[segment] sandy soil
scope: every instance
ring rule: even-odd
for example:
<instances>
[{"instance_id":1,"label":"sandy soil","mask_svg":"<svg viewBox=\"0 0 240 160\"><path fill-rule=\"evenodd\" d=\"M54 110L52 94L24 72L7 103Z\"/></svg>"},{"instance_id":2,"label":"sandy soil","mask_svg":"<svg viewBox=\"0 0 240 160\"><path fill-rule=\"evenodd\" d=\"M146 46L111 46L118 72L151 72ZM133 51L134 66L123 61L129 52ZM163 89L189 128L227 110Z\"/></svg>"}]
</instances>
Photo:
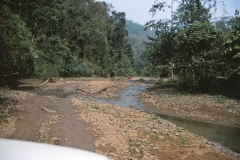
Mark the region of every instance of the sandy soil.
<instances>
[{"instance_id":1,"label":"sandy soil","mask_svg":"<svg viewBox=\"0 0 240 160\"><path fill-rule=\"evenodd\" d=\"M228 149L189 132L153 115L137 110L110 105L87 99L70 97L66 98L58 98L54 96L42 96L28 92L5 90L1 90L0 95L0 102L1 110L0 137L3 138L17 139L72 147L91 151L105 155L114 160L123 159L144 159L148 160L167 159L184 159L188 160L197 159L210 159L217 160L240 159L240 155ZM102 80L94 81L68 81L62 80L56 83L50 83L43 87L43 90L57 90L84 94L111 99L117 97L117 93L129 85L128 83L117 81ZM145 101L150 98L143 98L149 94L147 91L144 95L139 95Z\"/></svg>"}]
</instances>

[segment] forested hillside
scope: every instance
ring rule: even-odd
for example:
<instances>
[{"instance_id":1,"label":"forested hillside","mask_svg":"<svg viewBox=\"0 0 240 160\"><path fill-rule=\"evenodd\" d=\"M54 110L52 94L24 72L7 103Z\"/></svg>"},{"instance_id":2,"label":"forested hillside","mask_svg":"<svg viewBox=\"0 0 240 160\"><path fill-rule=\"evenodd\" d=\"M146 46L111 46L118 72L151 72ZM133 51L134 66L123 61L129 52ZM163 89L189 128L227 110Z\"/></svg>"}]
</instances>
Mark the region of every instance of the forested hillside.
<instances>
[{"instance_id":1,"label":"forested hillside","mask_svg":"<svg viewBox=\"0 0 240 160\"><path fill-rule=\"evenodd\" d=\"M130 20L127 20L126 23L126 28L128 32L128 35L129 41L132 47L134 53L134 57L137 58L145 52L146 48L146 46L144 42L149 42L148 37L155 37L154 32L153 32L149 30L144 31L145 27L146 26L141 25Z\"/></svg>"},{"instance_id":2,"label":"forested hillside","mask_svg":"<svg viewBox=\"0 0 240 160\"><path fill-rule=\"evenodd\" d=\"M129 42L132 47L134 60L133 67L133 71L134 71L132 75L145 76L150 76L152 75L148 73L150 73L148 67L146 67L147 63L145 56L143 56L143 54L146 50L147 45L146 44L148 41L149 43L149 37L153 38L155 37L155 33L149 30L146 30L145 32L145 26L141 25L130 20L127 20L126 23L126 28L128 32L128 36Z\"/></svg>"},{"instance_id":3,"label":"forested hillside","mask_svg":"<svg viewBox=\"0 0 240 160\"><path fill-rule=\"evenodd\" d=\"M97 2L93 0L33 0L32 1L26 0L12 1L4 0L0 2L0 35L1 33L0 42L0 76L3 77L14 74L18 74L23 77L26 76L34 77L55 76L69 76L73 77L86 76L101 76L108 77L112 75L126 75L132 72L131 65L133 62L133 54L131 46L128 41L127 32L125 28L126 22L125 13L115 11L112 6L102 2Z\"/></svg>"}]
</instances>

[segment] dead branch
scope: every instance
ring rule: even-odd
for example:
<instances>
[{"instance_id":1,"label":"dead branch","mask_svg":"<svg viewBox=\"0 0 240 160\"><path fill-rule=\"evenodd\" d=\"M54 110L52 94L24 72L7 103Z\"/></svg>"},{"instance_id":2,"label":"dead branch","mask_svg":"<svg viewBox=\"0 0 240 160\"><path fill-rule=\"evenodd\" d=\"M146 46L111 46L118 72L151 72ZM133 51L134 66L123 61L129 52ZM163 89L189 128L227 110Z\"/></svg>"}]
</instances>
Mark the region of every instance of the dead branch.
<instances>
[{"instance_id":1,"label":"dead branch","mask_svg":"<svg viewBox=\"0 0 240 160\"><path fill-rule=\"evenodd\" d=\"M18 72L9 74L1 75L0 76L1 77L6 77L12 75L18 75L20 73Z\"/></svg>"},{"instance_id":2,"label":"dead branch","mask_svg":"<svg viewBox=\"0 0 240 160\"><path fill-rule=\"evenodd\" d=\"M167 69L172 69L184 67L189 67L189 65L183 65L179 66L170 67Z\"/></svg>"},{"instance_id":3,"label":"dead branch","mask_svg":"<svg viewBox=\"0 0 240 160\"><path fill-rule=\"evenodd\" d=\"M48 77L46 81L41 84L42 85L43 85L49 82L50 78Z\"/></svg>"}]
</instances>

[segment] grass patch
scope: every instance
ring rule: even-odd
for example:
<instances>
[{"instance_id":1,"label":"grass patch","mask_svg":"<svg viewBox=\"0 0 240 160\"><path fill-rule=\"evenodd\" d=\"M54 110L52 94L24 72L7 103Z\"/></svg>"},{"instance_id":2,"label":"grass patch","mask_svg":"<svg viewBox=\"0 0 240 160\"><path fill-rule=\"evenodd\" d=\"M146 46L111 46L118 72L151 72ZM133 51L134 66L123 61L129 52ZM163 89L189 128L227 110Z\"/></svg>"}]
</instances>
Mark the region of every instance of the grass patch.
<instances>
[{"instance_id":1,"label":"grass patch","mask_svg":"<svg viewBox=\"0 0 240 160\"><path fill-rule=\"evenodd\" d=\"M216 101L222 104L226 102L226 97L221 95L215 95L214 97L215 101Z\"/></svg>"}]
</instances>

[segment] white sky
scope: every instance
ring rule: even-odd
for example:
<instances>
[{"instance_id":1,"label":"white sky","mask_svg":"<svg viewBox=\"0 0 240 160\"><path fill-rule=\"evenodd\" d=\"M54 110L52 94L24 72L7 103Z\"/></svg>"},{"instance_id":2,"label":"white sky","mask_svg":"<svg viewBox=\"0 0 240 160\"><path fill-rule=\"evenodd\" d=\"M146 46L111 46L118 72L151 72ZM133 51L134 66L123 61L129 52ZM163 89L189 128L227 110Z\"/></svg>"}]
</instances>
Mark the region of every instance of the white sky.
<instances>
[{"instance_id":1,"label":"white sky","mask_svg":"<svg viewBox=\"0 0 240 160\"><path fill-rule=\"evenodd\" d=\"M126 14L126 19L131 20L135 22L139 23L143 25L147 22L151 20L155 20L167 18L170 19L171 14L170 10L163 12L157 12L157 13L153 18L151 13L149 13L149 11L155 0L95 0L98 1L104 1L113 5L114 9L119 12L125 12ZM234 16L235 10L238 9L239 11L240 7L240 0L224 0L225 6L226 4L226 9L229 15L230 16ZM222 9L218 7L218 11L216 15L214 16L219 17L222 15ZM164 0L169 4L171 4L171 0ZM217 5L220 7L223 5L219 4ZM222 0L218 0L219 3Z\"/></svg>"}]
</instances>

